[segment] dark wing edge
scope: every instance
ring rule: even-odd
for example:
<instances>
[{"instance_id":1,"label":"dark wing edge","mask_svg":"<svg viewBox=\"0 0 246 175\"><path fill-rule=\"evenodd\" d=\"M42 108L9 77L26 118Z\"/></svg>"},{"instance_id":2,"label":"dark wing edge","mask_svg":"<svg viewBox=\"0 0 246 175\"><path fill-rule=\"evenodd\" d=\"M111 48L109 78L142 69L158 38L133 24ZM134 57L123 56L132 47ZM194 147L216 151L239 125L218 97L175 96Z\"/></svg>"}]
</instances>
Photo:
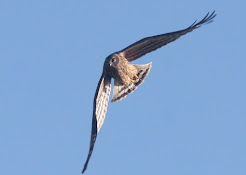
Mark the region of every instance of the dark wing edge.
<instances>
[{"instance_id":1,"label":"dark wing edge","mask_svg":"<svg viewBox=\"0 0 246 175\"><path fill-rule=\"evenodd\" d=\"M86 169L91 156L93 151L94 146L97 136L97 134L100 130L102 126L106 115L109 98L111 89L111 78L103 73L99 81L96 91L93 104L93 110L92 125L91 136L89 152L87 158L86 163L85 161L84 167L82 171L82 173L84 173Z\"/></svg>"},{"instance_id":2,"label":"dark wing edge","mask_svg":"<svg viewBox=\"0 0 246 175\"><path fill-rule=\"evenodd\" d=\"M148 53L153 51L177 39L181 36L186 34L196 29L205 24L211 23L216 16L215 11L213 11L210 15L209 11L207 14L201 21L197 22L196 21L191 25L188 28L181 30L169 33L153 36L144 38L136 42L122 50L118 52L120 54L124 56L128 61L132 61L137 59L143 56Z\"/></svg>"}]
</instances>

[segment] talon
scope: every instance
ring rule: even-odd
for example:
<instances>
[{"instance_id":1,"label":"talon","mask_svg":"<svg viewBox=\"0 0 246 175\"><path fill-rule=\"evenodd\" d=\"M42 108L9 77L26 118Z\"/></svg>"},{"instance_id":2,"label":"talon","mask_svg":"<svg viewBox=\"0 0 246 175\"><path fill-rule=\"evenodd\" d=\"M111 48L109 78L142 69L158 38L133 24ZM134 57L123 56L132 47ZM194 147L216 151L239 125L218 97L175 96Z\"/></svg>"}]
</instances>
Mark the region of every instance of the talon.
<instances>
[{"instance_id":1,"label":"talon","mask_svg":"<svg viewBox=\"0 0 246 175\"><path fill-rule=\"evenodd\" d=\"M135 80L136 79L138 79L140 78L136 75L134 75Z\"/></svg>"},{"instance_id":2,"label":"talon","mask_svg":"<svg viewBox=\"0 0 246 175\"><path fill-rule=\"evenodd\" d=\"M133 83L135 83L135 80L131 79L129 80Z\"/></svg>"}]
</instances>

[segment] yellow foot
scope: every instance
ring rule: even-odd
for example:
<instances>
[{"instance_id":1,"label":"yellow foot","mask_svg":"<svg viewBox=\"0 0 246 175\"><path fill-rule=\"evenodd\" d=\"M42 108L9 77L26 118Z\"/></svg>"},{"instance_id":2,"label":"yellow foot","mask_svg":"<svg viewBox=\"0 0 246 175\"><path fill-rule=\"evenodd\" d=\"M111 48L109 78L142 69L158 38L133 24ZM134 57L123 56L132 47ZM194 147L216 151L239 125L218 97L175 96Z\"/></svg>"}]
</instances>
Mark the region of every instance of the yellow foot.
<instances>
[{"instance_id":1,"label":"yellow foot","mask_svg":"<svg viewBox=\"0 0 246 175\"><path fill-rule=\"evenodd\" d=\"M135 74L133 78L138 79L140 78L136 75Z\"/></svg>"},{"instance_id":2,"label":"yellow foot","mask_svg":"<svg viewBox=\"0 0 246 175\"><path fill-rule=\"evenodd\" d=\"M135 75L132 77L134 78L129 80L133 83L137 82L135 81L139 79L140 78L136 75Z\"/></svg>"},{"instance_id":3,"label":"yellow foot","mask_svg":"<svg viewBox=\"0 0 246 175\"><path fill-rule=\"evenodd\" d=\"M129 80L133 83L137 82L135 81L139 79L140 78L136 75L135 75L132 77L134 78Z\"/></svg>"}]
</instances>

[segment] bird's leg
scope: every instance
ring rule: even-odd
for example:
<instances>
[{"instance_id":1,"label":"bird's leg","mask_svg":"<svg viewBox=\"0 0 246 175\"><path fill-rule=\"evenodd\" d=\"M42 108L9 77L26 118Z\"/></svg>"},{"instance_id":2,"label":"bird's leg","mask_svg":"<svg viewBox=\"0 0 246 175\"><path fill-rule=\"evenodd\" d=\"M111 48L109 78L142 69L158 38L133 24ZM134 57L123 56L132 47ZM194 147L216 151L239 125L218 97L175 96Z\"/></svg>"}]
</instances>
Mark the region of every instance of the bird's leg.
<instances>
[{"instance_id":1,"label":"bird's leg","mask_svg":"<svg viewBox=\"0 0 246 175\"><path fill-rule=\"evenodd\" d=\"M132 77L136 79L136 80L140 78L136 75L135 75Z\"/></svg>"},{"instance_id":2,"label":"bird's leg","mask_svg":"<svg viewBox=\"0 0 246 175\"><path fill-rule=\"evenodd\" d=\"M135 75L132 77L134 78L129 80L133 83L137 82L135 81L139 79L140 78L136 75Z\"/></svg>"}]
</instances>

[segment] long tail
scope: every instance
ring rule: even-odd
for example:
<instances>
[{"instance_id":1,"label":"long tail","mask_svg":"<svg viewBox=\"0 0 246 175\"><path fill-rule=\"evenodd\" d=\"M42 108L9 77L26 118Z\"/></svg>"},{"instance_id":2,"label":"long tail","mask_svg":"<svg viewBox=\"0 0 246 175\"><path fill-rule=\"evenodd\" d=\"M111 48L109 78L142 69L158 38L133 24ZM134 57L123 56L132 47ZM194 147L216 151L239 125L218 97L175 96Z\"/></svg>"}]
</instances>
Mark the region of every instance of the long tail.
<instances>
[{"instance_id":1,"label":"long tail","mask_svg":"<svg viewBox=\"0 0 246 175\"><path fill-rule=\"evenodd\" d=\"M130 83L130 85L126 86L118 84L120 83L116 80L114 81L114 85L113 96L111 102L116 102L121 100L125 98L129 93L133 93L137 88L140 85L144 82L145 77L147 77L150 71L152 64L153 63L147 63L149 64L141 65L134 65L138 71L137 75L139 79L137 79L134 83Z\"/></svg>"}]
</instances>

